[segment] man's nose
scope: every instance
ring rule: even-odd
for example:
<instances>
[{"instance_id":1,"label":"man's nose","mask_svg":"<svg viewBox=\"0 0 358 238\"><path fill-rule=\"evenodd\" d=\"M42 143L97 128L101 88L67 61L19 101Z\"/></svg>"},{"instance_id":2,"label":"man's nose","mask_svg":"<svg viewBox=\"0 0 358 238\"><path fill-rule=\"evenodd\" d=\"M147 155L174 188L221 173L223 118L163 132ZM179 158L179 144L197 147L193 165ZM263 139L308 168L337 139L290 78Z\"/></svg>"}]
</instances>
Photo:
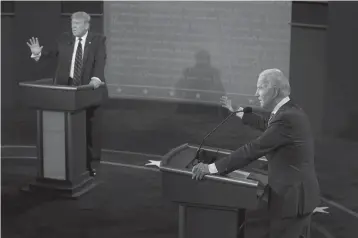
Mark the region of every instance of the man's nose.
<instances>
[{"instance_id":1,"label":"man's nose","mask_svg":"<svg viewBox=\"0 0 358 238\"><path fill-rule=\"evenodd\" d=\"M256 97L260 96L259 95L258 91L256 91L255 94Z\"/></svg>"}]
</instances>

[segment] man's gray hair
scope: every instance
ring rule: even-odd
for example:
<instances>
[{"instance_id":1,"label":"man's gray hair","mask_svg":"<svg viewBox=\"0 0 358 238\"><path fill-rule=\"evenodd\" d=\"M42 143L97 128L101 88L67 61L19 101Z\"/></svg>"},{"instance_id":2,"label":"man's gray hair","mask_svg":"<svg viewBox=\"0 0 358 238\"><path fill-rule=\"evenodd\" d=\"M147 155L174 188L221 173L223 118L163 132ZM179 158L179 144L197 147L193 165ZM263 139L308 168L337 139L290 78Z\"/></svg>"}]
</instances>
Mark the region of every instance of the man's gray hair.
<instances>
[{"instance_id":1,"label":"man's gray hair","mask_svg":"<svg viewBox=\"0 0 358 238\"><path fill-rule=\"evenodd\" d=\"M85 12L81 11L77 12L76 12L72 14L71 19L79 19L84 20L85 23L90 23L91 18L90 15Z\"/></svg>"},{"instance_id":2,"label":"man's gray hair","mask_svg":"<svg viewBox=\"0 0 358 238\"><path fill-rule=\"evenodd\" d=\"M280 89L280 92L281 96L285 97L290 95L290 86L289 81L282 72L281 70L274 68L272 69L268 69L261 72L259 77L260 77L270 85L270 87L275 87Z\"/></svg>"}]
</instances>

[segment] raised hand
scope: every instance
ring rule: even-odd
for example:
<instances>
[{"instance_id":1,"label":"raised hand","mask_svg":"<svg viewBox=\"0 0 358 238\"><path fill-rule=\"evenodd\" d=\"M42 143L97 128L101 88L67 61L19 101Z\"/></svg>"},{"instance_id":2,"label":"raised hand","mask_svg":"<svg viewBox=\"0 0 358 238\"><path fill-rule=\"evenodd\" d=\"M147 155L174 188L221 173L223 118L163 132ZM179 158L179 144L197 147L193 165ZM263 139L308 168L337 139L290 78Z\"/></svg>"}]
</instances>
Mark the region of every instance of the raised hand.
<instances>
[{"instance_id":1,"label":"raised hand","mask_svg":"<svg viewBox=\"0 0 358 238\"><path fill-rule=\"evenodd\" d=\"M233 112L234 110L232 106L231 99L227 99L229 98L226 96L222 96L220 99L220 103L221 103L223 107L227 108L230 112Z\"/></svg>"},{"instance_id":2,"label":"raised hand","mask_svg":"<svg viewBox=\"0 0 358 238\"><path fill-rule=\"evenodd\" d=\"M35 55L35 56L40 54L42 50L43 46L40 46L38 38L33 37L29 39L29 42L26 42L30 49L32 54Z\"/></svg>"}]
</instances>

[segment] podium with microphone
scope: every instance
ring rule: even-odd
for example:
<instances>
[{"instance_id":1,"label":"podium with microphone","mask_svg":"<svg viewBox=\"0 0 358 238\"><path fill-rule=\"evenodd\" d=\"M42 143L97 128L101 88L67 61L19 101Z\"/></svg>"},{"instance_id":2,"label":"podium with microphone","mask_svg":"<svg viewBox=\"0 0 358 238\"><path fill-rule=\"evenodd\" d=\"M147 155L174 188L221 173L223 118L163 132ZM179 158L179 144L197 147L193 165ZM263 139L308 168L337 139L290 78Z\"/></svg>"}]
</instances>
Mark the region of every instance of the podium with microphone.
<instances>
[{"instance_id":1,"label":"podium with microphone","mask_svg":"<svg viewBox=\"0 0 358 238\"><path fill-rule=\"evenodd\" d=\"M184 144L173 149L163 156L160 166L162 178L162 190L164 198L179 204L179 238L195 238L199 237L212 238L216 237L237 238L245 238L245 232L246 210L256 210L259 204L259 199L267 182L267 175L258 175L253 169L249 167L244 170L238 170L224 176L216 175L206 175L202 181L192 180L192 169L197 163L202 162L208 164L212 163L221 158L229 155L232 151L213 147L203 146L206 139L223 124L240 110L231 113L217 126L205 136L200 145ZM267 162L265 158L261 158L251 166L256 167L261 167ZM245 113L251 113L253 108L246 108L242 110Z\"/></svg>"}]
</instances>

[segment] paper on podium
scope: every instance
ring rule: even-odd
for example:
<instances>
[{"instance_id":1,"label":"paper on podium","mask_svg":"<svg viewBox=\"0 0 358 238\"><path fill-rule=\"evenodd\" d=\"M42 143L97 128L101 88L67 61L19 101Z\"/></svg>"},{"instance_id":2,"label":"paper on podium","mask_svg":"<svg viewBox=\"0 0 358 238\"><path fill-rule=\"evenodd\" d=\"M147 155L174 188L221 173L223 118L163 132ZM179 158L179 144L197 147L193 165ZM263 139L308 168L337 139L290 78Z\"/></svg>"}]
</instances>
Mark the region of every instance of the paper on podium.
<instances>
[{"instance_id":1,"label":"paper on podium","mask_svg":"<svg viewBox=\"0 0 358 238\"><path fill-rule=\"evenodd\" d=\"M145 166L155 166L159 168L160 166L161 161L149 160L149 163L145 164Z\"/></svg>"},{"instance_id":2,"label":"paper on podium","mask_svg":"<svg viewBox=\"0 0 358 238\"><path fill-rule=\"evenodd\" d=\"M325 210L329 208L327 207L316 207L313 212L314 213L322 213L329 214L329 212Z\"/></svg>"},{"instance_id":3,"label":"paper on podium","mask_svg":"<svg viewBox=\"0 0 358 238\"><path fill-rule=\"evenodd\" d=\"M237 175L241 178L247 179L247 178L250 174L251 173L244 171L240 170L236 170L231 173L235 173L235 175Z\"/></svg>"}]
</instances>

